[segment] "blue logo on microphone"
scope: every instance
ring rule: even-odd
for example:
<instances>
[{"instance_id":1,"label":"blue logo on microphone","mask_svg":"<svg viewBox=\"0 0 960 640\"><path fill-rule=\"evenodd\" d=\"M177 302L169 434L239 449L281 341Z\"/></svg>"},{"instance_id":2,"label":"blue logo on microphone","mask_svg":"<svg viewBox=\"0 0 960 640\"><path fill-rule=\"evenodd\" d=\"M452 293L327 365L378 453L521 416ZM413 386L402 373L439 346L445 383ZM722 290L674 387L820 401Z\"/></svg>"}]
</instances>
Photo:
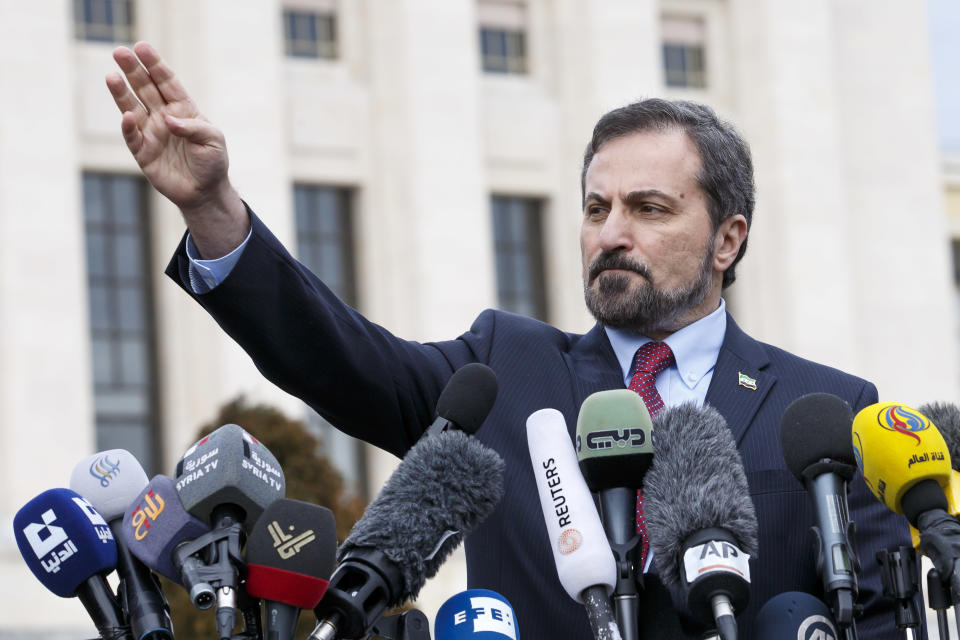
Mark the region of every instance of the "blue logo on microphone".
<instances>
[{"instance_id":1,"label":"blue logo on microphone","mask_svg":"<svg viewBox=\"0 0 960 640\"><path fill-rule=\"evenodd\" d=\"M119 474L119 459L115 462L110 462L106 453L94 460L89 469L90 474L95 478L99 480L101 486L105 488L109 486L111 481Z\"/></svg>"}]
</instances>

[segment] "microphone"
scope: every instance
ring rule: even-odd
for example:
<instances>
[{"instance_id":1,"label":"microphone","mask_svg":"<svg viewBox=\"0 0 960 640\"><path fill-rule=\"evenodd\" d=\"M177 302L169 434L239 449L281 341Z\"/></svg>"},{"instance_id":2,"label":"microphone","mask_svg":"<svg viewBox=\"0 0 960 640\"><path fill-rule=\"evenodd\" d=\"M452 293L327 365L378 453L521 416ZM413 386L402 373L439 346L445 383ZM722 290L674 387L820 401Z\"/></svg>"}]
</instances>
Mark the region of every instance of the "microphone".
<instances>
[{"instance_id":1,"label":"microphone","mask_svg":"<svg viewBox=\"0 0 960 640\"><path fill-rule=\"evenodd\" d=\"M32 572L43 585L59 597L78 597L104 640L119 640L127 638L129 629L124 625L122 612L105 577L116 566L117 552L112 532L104 519L89 502L74 491L62 487L43 492L24 505L14 516L14 531L19 551Z\"/></svg>"},{"instance_id":2,"label":"microphone","mask_svg":"<svg viewBox=\"0 0 960 640\"><path fill-rule=\"evenodd\" d=\"M267 507L252 529L246 547L247 575L245 586L248 595L265 600L266 640L292 640L301 609L313 609L322 598L328 586L335 560L337 543L334 516L328 508L296 500L281 498Z\"/></svg>"},{"instance_id":3,"label":"microphone","mask_svg":"<svg viewBox=\"0 0 960 640\"><path fill-rule=\"evenodd\" d=\"M425 433L424 437L429 437L451 429L457 429L472 435L478 430L489 413L495 401L498 389L497 379L492 369L480 363L469 363L456 370L450 378L438 399L436 410L437 417Z\"/></svg>"},{"instance_id":4,"label":"microphone","mask_svg":"<svg viewBox=\"0 0 960 640\"><path fill-rule=\"evenodd\" d=\"M687 607L694 617L706 625L714 625L723 640L737 638L736 612L744 609L749 601L750 589L749 559L758 551L758 524L740 456L724 418L712 407L699 408L691 402L663 410L652 419L656 453L644 483L645 513L652 551L658 559L659 573L665 584L682 584L687 595Z\"/></svg>"},{"instance_id":5,"label":"microphone","mask_svg":"<svg viewBox=\"0 0 960 640\"><path fill-rule=\"evenodd\" d=\"M617 564L617 580L613 594L618 622L625 640L636 640L638 636L638 583L643 584L643 567L636 567L638 557L637 548L640 538L636 531L637 492L654 456L651 434L651 419L644 402L636 392L627 388L593 393L581 405L577 423L576 448L580 468L589 490L599 494L601 520Z\"/></svg>"},{"instance_id":6,"label":"microphone","mask_svg":"<svg viewBox=\"0 0 960 640\"><path fill-rule=\"evenodd\" d=\"M421 440L411 448L375 499L368 507L338 551L339 566L331 579L329 588L315 610L319 623L309 637L313 640L360 637L367 633L383 611L417 595L426 580L434 575L442 563L468 533L490 514L502 498L504 462L498 454L463 432L449 430Z\"/></svg>"},{"instance_id":7,"label":"microphone","mask_svg":"<svg viewBox=\"0 0 960 640\"><path fill-rule=\"evenodd\" d=\"M823 602L808 593L800 592L786 592L777 595L767 601L759 611L754 624L754 640L837 640L838 633L829 609Z\"/></svg>"},{"instance_id":8,"label":"microphone","mask_svg":"<svg viewBox=\"0 0 960 640\"><path fill-rule=\"evenodd\" d=\"M163 475L156 475L130 503L124 513L122 527L124 542L138 559L151 569L182 586L187 590L194 605L200 609L207 609L213 605L215 599L213 587L206 581L205 565L197 555L203 548L203 537L211 531L209 526L187 513L182 504L172 479Z\"/></svg>"},{"instance_id":9,"label":"microphone","mask_svg":"<svg viewBox=\"0 0 960 640\"><path fill-rule=\"evenodd\" d=\"M857 574L861 571L854 541L854 524L850 521L847 498L848 484L856 474L857 464L849 434L854 420L852 409L843 399L827 393L812 393L800 397L788 406L781 420L781 450L788 468L808 492L813 500L815 523L812 527L816 544L816 566L833 616L840 628L855 634L855 604L858 594Z\"/></svg>"},{"instance_id":10,"label":"microphone","mask_svg":"<svg viewBox=\"0 0 960 640\"><path fill-rule=\"evenodd\" d=\"M579 469L563 415L555 409L542 409L528 416L526 427L528 447L546 527L560 582L571 598L586 607L587 615L595 637L610 640L620 640L620 632L608 599L618 581L616 563L591 495Z\"/></svg>"},{"instance_id":11,"label":"microphone","mask_svg":"<svg viewBox=\"0 0 960 640\"><path fill-rule=\"evenodd\" d=\"M207 565L217 566L218 575L209 582L216 587L217 601L216 623L221 640L229 640L234 626L237 600L238 567L245 566L240 551L246 531L260 516L268 505L285 495L285 476L277 460L266 447L238 425L226 424L200 440L187 450L177 465L174 480L184 508L192 515L213 526L213 561Z\"/></svg>"},{"instance_id":12,"label":"microphone","mask_svg":"<svg viewBox=\"0 0 960 640\"><path fill-rule=\"evenodd\" d=\"M509 602L499 593L484 589L472 589L458 593L447 599L437 612L434 625L434 640L519 640L519 634L515 614Z\"/></svg>"},{"instance_id":13,"label":"microphone","mask_svg":"<svg viewBox=\"0 0 960 640\"><path fill-rule=\"evenodd\" d=\"M147 483L147 477L138 460L128 450L114 449L93 454L76 465L71 476L70 488L89 500L109 524L117 546L117 562L116 569L119 580L118 597L134 636L137 640L173 640L173 630L169 607L159 584L148 568L132 554L124 540L122 527L124 511Z\"/></svg>"},{"instance_id":14,"label":"microphone","mask_svg":"<svg viewBox=\"0 0 960 640\"><path fill-rule=\"evenodd\" d=\"M948 513L949 505L945 492L949 490L952 474L950 453L941 433L924 415L909 406L890 402L871 405L860 411L854 418L852 436L855 455L867 485L877 498L895 513L904 515L920 534L920 548L930 559L944 583L951 585L955 600L960 590L960 523Z\"/></svg>"},{"instance_id":15,"label":"microphone","mask_svg":"<svg viewBox=\"0 0 960 640\"><path fill-rule=\"evenodd\" d=\"M954 404L942 402L935 402L922 405L917 409L924 416L937 428L944 440L950 454L952 465L955 470L960 464L960 409Z\"/></svg>"}]
</instances>

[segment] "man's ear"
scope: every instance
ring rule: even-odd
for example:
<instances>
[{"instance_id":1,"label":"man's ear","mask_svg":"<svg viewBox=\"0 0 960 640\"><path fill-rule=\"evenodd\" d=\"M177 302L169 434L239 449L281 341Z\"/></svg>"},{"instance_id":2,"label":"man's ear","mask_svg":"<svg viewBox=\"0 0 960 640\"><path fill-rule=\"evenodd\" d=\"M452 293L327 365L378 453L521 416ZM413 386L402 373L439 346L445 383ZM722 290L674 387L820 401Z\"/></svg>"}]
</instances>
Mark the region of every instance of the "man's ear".
<instances>
[{"instance_id":1,"label":"man's ear","mask_svg":"<svg viewBox=\"0 0 960 640\"><path fill-rule=\"evenodd\" d=\"M720 223L715 233L714 252L714 270L721 272L726 271L733 263L737 256L741 247L746 240L748 232L747 219L741 214L736 214L727 218Z\"/></svg>"}]
</instances>

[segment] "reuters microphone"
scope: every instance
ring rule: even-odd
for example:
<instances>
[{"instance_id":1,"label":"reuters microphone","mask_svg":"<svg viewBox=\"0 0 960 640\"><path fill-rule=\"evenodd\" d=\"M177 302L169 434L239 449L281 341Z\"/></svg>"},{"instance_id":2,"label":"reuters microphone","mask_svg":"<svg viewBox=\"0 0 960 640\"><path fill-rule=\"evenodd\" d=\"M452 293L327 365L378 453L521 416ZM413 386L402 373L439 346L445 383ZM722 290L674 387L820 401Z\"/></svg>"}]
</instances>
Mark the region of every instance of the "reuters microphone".
<instances>
[{"instance_id":1,"label":"reuters microphone","mask_svg":"<svg viewBox=\"0 0 960 640\"><path fill-rule=\"evenodd\" d=\"M617 580L616 563L591 495L581 474L563 415L555 409L543 409L530 415L527 420L527 441L548 536L561 584L571 598L585 606L589 623L596 639L619 640L621 636L609 600Z\"/></svg>"},{"instance_id":2,"label":"reuters microphone","mask_svg":"<svg viewBox=\"0 0 960 640\"><path fill-rule=\"evenodd\" d=\"M483 589L472 589L457 594L447 599L437 612L434 627L434 640L519 640L520 636L514 612L509 602L499 593Z\"/></svg>"},{"instance_id":3,"label":"reuters microphone","mask_svg":"<svg viewBox=\"0 0 960 640\"><path fill-rule=\"evenodd\" d=\"M960 592L960 523L948 513L949 506L945 492L949 490L952 472L949 451L942 436L934 425L920 412L906 405L888 402L870 405L859 412L853 421L852 438L855 455L867 485L877 498L893 512L903 515L920 533L920 550L929 557L944 583L951 586L955 603Z\"/></svg>"}]
</instances>

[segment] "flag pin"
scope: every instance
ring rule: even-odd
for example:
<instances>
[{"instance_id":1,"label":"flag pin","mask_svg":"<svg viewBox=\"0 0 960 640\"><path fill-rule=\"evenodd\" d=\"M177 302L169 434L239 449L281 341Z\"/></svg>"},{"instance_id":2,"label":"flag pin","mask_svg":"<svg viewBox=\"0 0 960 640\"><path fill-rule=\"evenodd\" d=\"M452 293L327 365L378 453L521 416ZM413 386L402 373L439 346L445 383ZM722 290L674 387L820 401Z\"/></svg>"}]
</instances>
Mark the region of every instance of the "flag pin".
<instances>
[{"instance_id":1,"label":"flag pin","mask_svg":"<svg viewBox=\"0 0 960 640\"><path fill-rule=\"evenodd\" d=\"M738 371L738 385L746 388L752 390L757 390L757 386L756 379L749 376L743 373Z\"/></svg>"}]
</instances>

